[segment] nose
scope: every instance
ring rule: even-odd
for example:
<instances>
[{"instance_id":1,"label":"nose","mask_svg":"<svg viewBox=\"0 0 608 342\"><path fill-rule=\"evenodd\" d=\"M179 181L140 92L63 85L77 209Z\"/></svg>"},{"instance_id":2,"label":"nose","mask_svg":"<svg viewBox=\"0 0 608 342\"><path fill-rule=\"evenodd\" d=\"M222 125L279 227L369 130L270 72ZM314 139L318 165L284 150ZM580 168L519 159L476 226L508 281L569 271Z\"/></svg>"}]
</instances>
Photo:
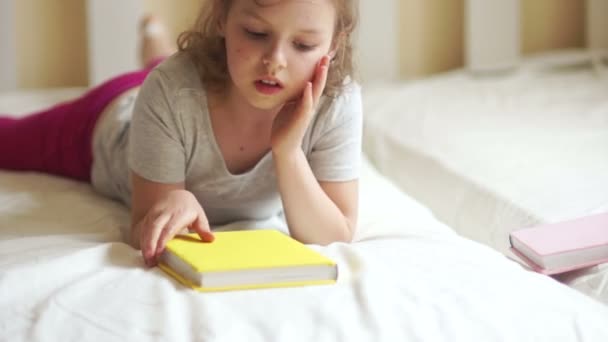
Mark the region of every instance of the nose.
<instances>
[{"instance_id":1,"label":"nose","mask_svg":"<svg viewBox=\"0 0 608 342\"><path fill-rule=\"evenodd\" d=\"M262 61L268 72L272 75L274 75L287 67L287 63L283 49L280 42L276 42L270 46L268 50L264 56Z\"/></svg>"}]
</instances>

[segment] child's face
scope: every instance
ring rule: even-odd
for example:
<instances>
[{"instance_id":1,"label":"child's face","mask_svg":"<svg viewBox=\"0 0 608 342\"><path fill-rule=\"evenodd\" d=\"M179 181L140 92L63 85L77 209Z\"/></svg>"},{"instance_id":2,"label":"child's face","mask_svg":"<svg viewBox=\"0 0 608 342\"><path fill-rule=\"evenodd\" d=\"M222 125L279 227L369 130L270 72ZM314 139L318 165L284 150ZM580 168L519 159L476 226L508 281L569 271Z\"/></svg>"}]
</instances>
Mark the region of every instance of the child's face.
<instances>
[{"instance_id":1,"label":"child's face","mask_svg":"<svg viewBox=\"0 0 608 342\"><path fill-rule=\"evenodd\" d=\"M285 103L300 96L306 83L312 79L317 63L324 55L328 54L331 47L336 15L333 0L263 0L273 5L260 6L253 0L234 0L223 25L227 54L227 63L232 83L231 91L235 91L254 107L267 110L276 109ZM272 82L279 82L275 86Z\"/></svg>"}]
</instances>

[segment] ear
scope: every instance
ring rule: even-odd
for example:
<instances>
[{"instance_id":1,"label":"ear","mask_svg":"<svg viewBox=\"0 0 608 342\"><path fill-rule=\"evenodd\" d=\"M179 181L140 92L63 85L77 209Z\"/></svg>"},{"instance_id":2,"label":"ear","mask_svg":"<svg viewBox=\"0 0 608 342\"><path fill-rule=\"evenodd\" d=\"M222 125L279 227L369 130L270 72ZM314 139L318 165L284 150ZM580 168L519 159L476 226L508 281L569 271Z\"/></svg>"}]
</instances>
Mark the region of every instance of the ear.
<instances>
[{"instance_id":1,"label":"ear","mask_svg":"<svg viewBox=\"0 0 608 342\"><path fill-rule=\"evenodd\" d=\"M335 58L337 52L337 48L331 48L333 49L328 52L328 55L331 61L332 60Z\"/></svg>"},{"instance_id":2,"label":"ear","mask_svg":"<svg viewBox=\"0 0 608 342\"><path fill-rule=\"evenodd\" d=\"M330 50L328 53L330 60L333 60L335 57L339 48L341 47L343 43L345 38L346 38L344 33L339 33L335 38L331 45Z\"/></svg>"},{"instance_id":3,"label":"ear","mask_svg":"<svg viewBox=\"0 0 608 342\"><path fill-rule=\"evenodd\" d=\"M225 32L226 20L224 17L217 22L217 31L220 37L225 37Z\"/></svg>"}]
</instances>

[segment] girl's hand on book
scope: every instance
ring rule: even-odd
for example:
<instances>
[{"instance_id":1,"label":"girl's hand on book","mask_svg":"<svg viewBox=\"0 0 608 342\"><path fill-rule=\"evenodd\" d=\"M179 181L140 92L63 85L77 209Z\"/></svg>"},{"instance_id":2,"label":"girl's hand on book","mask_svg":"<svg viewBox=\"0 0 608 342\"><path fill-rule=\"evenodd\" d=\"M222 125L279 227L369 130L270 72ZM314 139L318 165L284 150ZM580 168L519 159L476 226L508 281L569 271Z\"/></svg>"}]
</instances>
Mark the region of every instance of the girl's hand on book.
<instances>
[{"instance_id":1,"label":"girl's hand on book","mask_svg":"<svg viewBox=\"0 0 608 342\"><path fill-rule=\"evenodd\" d=\"M140 245L145 263L149 266L153 266L157 264L158 258L163 251L167 242L177 234L185 230L190 229L198 233L202 241L209 242L213 241L214 237L210 229L205 213L193 194L185 190L175 190L168 193L168 195L160 201L153 205L144 217L138 224L140 225Z\"/></svg>"},{"instance_id":2,"label":"girl's hand on book","mask_svg":"<svg viewBox=\"0 0 608 342\"><path fill-rule=\"evenodd\" d=\"M292 102L286 103L273 121L271 136L271 144L272 150L275 155L289 154L301 147L303 137L310 122L314 114L314 110L317 105L325 87L327 79L330 56L324 55L317 65L312 82L307 83L299 100Z\"/></svg>"}]
</instances>

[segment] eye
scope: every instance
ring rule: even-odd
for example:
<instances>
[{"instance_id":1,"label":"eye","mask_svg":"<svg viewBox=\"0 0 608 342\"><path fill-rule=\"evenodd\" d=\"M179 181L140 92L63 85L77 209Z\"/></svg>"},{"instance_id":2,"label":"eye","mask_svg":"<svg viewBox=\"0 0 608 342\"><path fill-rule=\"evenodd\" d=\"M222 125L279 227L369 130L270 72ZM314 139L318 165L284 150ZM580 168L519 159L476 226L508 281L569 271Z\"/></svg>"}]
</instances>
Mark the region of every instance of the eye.
<instances>
[{"instance_id":1,"label":"eye","mask_svg":"<svg viewBox=\"0 0 608 342\"><path fill-rule=\"evenodd\" d=\"M294 42L294 45L297 50L302 51L304 52L313 50L316 46L314 45L310 45L297 42Z\"/></svg>"},{"instance_id":2,"label":"eye","mask_svg":"<svg viewBox=\"0 0 608 342\"><path fill-rule=\"evenodd\" d=\"M267 37L269 35L266 33L245 28L243 29L247 36L248 36L254 39L262 39Z\"/></svg>"}]
</instances>

